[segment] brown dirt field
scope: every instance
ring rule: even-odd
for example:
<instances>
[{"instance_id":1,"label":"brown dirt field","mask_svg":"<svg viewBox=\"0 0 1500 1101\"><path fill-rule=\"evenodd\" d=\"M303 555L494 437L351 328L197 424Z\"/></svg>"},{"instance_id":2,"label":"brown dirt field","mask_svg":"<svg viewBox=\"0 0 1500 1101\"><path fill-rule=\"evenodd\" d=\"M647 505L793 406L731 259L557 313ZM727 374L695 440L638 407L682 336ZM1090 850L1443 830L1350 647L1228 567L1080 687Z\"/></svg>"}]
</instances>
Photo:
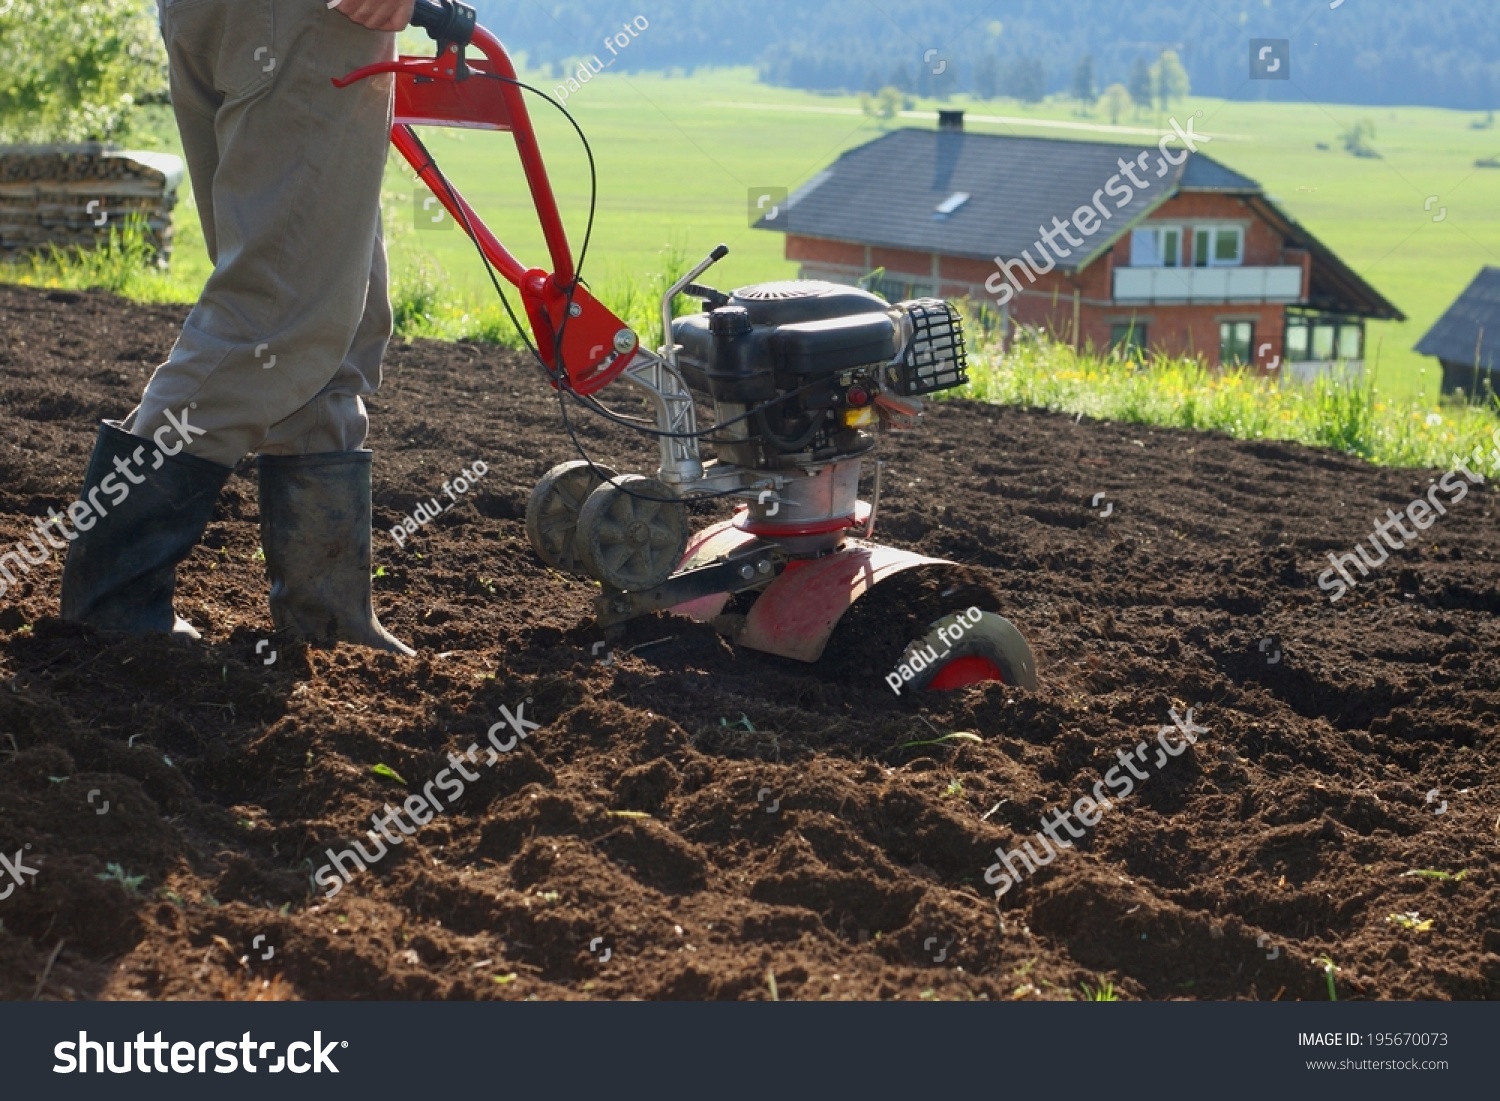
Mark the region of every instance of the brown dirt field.
<instances>
[{"instance_id":1,"label":"brown dirt field","mask_svg":"<svg viewBox=\"0 0 1500 1101\"><path fill-rule=\"evenodd\" d=\"M1500 992L1500 743L1500 508L1486 485L1335 607L1315 584L1329 551L1350 551L1376 518L1426 492L1431 472L1379 470L1329 452L960 403L935 406L920 430L888 442L883 540L976 567L1039 652L1040 691L989 685L910 702L869 681L734 650L707 629L661 615L633 626L609 665L593 658L589 586L542 567L525 539L524 510L534 480L570 453L553 396L517 357L487 347L422 343L392 350L385 388L373 404L377 523L388 528L476 459L491 469L477 489L402 550L377 535L377 601L386 624L423 651L418 660L284 645L269 668L256 648L270 634L249 465L232 479L204 542L182 569L178 608L205 632L204 643L100 638L56 620L59 559L34 568L0 598L0 852L38 870L0 902L0 995L7 998L750 999L782 999L1066 999L1106 979L1132 999L1326 999L1323 955L1336 961L1339 999L1487 999ZM135 306L107 296L0 288L0 550L74 497L99 417L126 413L173 340L184 310ZM459 802L328 901L309 878L330 846L345 848L385 803L405 800L522 701L542 729L480 773ZM995 903L984 869L1035 832L1043 812L1075 802L1128 750L1189 706L1207 733L1118 802L1082 840ZM581 434L597 457L637 473L656 466L640 439L586 420ZM1458 881L1403 875L1416 869L1468 874ZM1431 926L1412 930L1388 919L1411 911ZM983 738L913 746L959 730Z\"/></svg>"}]
</instances>

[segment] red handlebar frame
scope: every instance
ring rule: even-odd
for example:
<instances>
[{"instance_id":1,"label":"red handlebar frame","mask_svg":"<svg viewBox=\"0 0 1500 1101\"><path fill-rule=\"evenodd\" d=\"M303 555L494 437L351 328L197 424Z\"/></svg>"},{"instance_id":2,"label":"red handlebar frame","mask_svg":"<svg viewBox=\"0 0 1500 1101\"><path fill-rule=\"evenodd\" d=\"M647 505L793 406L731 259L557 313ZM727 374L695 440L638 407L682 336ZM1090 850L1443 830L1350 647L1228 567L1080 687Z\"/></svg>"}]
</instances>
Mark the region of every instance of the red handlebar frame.
<instances>
[{"instance_id":1,"label":"red handlebar frame","mask_svg":"<svg viewBox=\"0 0 1500 1101\"><path fill-rule=\"evenodd\" d=\"M394 74L396 89L392 143L454 219L469 234L499 274L519 289L541 356L555 374L559 332L561 358L571 389L588 396L608 386L630 365L640 350L639 339L624 322L595 300L578 281L573 257L516 71L502 43L483 27L476 27L471 44L483 54L483 60L467 60L461 45L441 43L437 58L405 57L361 69L333 82L341 88L379 74ZM417 124L512 132L555 270L527 269L503 244L441 173L412 130Z\"/></svg>"}]
</instances>

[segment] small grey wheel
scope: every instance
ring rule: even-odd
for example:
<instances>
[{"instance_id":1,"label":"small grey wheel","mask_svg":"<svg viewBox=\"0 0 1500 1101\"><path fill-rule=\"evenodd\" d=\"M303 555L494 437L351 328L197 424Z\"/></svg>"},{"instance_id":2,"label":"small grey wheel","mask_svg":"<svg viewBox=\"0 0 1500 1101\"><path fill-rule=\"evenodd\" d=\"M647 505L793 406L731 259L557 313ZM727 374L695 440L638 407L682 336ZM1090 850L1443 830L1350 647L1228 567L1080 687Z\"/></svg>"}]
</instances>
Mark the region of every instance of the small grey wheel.
<instances>
[{"instance_id":1,"label":"small grey wheel","mask_svg":"<svg viewBox=\"0 0 1500 1101\"><path fill-rule=\"evenodd\" d=\"M551 567L580 576L586 573L578 555L575 538L580 510L589 497L603 482L603 477L614 478L616 472L606 467L581 461L572 461L553 468L536 486L529 501L526 518L528 535L535 552Z\"/></svg>"},{"instance_id":2,"label":"small grey wheel","mask_svg":"<svg viewBox=\"0 0 1500 1101\"><path fill-rule=\"evenodd\" d=\"M591 577L620 592L642 592L658 587L670 578L680 563L690 534L687 511L673 489L656 479L638 476L624 476L597 487L584 504L578 519L577 547L580 560Z\"/></svg>"}]
</instances>

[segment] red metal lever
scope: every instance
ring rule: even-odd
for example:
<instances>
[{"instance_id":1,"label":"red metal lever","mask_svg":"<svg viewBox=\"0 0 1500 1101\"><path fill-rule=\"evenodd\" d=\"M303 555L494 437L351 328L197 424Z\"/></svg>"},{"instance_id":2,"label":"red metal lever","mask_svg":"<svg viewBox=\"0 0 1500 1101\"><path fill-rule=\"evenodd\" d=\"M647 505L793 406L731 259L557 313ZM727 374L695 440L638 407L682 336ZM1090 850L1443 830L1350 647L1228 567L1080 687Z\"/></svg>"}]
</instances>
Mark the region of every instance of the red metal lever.
<instances>
[{"instance_id":1,"label":"red metal lever","mask_svg":"<svg viewBox=\"0 0 1500 1101\"><path fill-rule=\"evenodd\" d=\"M579 283L566 234L513 63L501 43L482 27L476 29L471 44L485 56L483 60L468 62L461 47L449 42L435 59L407 57L363 68L333 82L341 88L376 75L395 74L396 104L392 142L461 227L466 230L501 276L519 288L543 360L555 373L560 332L563 363L570 387L582 395L594 394L616 379L633 362L640 347L623 321L596 301ZM417 124L507 131L512 132L554 266L553 273L525 267L501 243L429 158L412 129Z\"/></svg>"},{"instance_id":2,"label":"red metal lever","mask_svg":"<svg viewBox=\"0 0 1500 1101\"><path fill-rule=\"evenodd\" d=\"M393 62L386 62L364 67L341 78L334 78L332 82L336 87L341 89L373 76L388 73L393 73L438 80L454 80L458 78L458 66L464 63L460 55L456 65L448 56L458 53L457 47L450 47L446 53L438 58L402 57Z\"/></svg>"}]
</instances>

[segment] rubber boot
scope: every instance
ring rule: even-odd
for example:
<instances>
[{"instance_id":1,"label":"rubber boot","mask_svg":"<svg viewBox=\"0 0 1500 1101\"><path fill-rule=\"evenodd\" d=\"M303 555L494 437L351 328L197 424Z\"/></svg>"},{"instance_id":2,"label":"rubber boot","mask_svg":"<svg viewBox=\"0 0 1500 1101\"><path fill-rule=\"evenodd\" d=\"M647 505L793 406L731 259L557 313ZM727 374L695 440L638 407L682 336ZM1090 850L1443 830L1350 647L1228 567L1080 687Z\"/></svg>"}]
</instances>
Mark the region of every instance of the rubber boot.
<instances>
[{"instance_id":1,"label":"rubber boot","mask_svg":"<svg viewBox=\"0 0 1500 1101\"><path fill-rule=\"evenodd\" d=\"M372 604L372 558L371 451L300 456L260 456L259 465L262 543L271 584L270 605L274 625L294 636L312 642L345 642L412 657L416 653L380 626Z\"/></svg>"},{"instance_id":2,"label":"rubber boot","mask_svg":"<svg viewBox=\"0 0 1500 1101\"><path fill-rule=\"evenodd\" d=\"M177 567L200 541L232 469L187 454L167 455L151 440L122 431L115 422L103 421L78 500L89 508L80 520L68 519L77 529L66 558L61 587L61 616L67 621L130 634L173 633L196 639L200 634L173 611Z\"/></svg>"}]
</instances>

